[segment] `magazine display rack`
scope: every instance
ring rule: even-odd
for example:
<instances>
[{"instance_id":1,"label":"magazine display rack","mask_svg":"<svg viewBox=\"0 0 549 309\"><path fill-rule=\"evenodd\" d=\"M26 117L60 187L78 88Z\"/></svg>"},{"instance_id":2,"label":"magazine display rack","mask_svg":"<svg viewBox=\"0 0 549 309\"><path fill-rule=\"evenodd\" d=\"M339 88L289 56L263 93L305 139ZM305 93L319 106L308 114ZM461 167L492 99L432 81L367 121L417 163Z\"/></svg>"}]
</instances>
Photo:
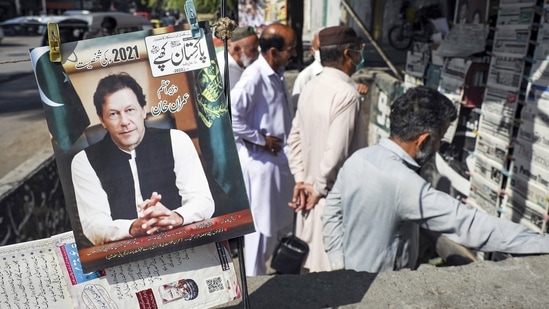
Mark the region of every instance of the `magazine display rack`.
<instances>
[{"instance_id":1,"label":"magazine display rack","mask_svg":"<svg viewBox=\"0 0 549 309\"><path fill-rule=\"evenodd\" d=\"M457 22L439 46L426 43L416 43L408 53L404 88L422 85L438 89L455 103L459 111L458 121L450 126L434 164L435 176L429 175L436 185L437 179L448 178L452 186L447 192L484 212L520 223L536 231L546 232L549 201L549 151L547 151L549 131L549 51L549 6L545 1L533 0L516 1L500 0L496 8L489 0L485 5L492 20L491 25L461 24Z\"/></svg>"},{"instance_id":2,"label":"magazine display rack","mask_svg":"<svg viewBox=\"0 0 549 309\"><path fill-rule=\"evenodd\" d=\"M529 40L530 46L526 59L525 66L531 69L522 76L523 87L520 89L519 104L514 122L514 135L512 139L512 152L509 164L509 177L505 180L504 187L505 196L502 200L502 216L508 219L522 224L536 231L547 232L547 219L549 200L549 154L547 150L549 129L548 116L548 103L547 98L549 82L548 74L549 56L549 5L544 1L534 1L535 6L521 8L521 13L532 11L533 18L531 26L533 34ZM523 13L521 17L527 16Z\"/></svg>"}]
</instances>

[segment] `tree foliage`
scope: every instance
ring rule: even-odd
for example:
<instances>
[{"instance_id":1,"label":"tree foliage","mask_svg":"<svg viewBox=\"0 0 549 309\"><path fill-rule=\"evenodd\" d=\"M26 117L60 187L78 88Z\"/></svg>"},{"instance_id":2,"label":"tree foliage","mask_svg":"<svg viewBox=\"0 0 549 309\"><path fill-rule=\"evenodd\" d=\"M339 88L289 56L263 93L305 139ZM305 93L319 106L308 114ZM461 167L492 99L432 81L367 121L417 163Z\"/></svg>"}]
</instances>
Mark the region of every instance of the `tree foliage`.
<instances>
[{"instance_id":1,"label":"tree foliage","mask_svg":"<svg viewBox=\"0 0 549 309\"><path fill-rule=\"evenodd\" d=\"M168 10L175 9L182 11L184 11L186 0L141 0L142 4L143 4L152 9ZM221 6L222 0L195 0L194 2L197 13L206 14L212 14L216 12ZM237 0L225 0L226 4L225 4L228 11L237 11Z\"/></svg>"}]
</instances>

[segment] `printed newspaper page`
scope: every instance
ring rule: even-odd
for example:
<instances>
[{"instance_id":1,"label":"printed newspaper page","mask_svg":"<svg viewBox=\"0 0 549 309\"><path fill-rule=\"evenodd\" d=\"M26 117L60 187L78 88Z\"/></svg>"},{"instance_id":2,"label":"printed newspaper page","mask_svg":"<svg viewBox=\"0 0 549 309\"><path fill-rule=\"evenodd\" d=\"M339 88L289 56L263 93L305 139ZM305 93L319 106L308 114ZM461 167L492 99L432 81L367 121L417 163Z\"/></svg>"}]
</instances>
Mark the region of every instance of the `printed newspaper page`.
<instances>
[{"instance_id":1,"label":"printed newspaper page","mask_svg":"<svg viewBox=\"0 0 549 309\"><path fill-rule=\"evenodd\" d=\"M72 300L64 280L51 239L41 239L41 240L0 247L0 308L69 308L73 307Z\"/></svg>"},{"instance_id":2,"label":"printed newspaper page","mask_svg":"<svg viewBox=\"0 0 549 309\"><path fill-rule=\"evenodd\" d=\"M87 273L83 272L74 240L73 234L69 232L52 237L56 253L75 308L207 308L228 302L241 296L234 266L231 260L227 242L219 243L212 243L148 258L134 262Z\"/></svg>"},{"instance_id":3,"label":"printed newspaper page","mask_svg":"<svg viewBox=\"0 0 549 309\"><path fill-rule=\"evenodd\" d=\"M489 29L487 25L477 24L455 24L450 31L437 50L437 54L441 57L449 57L447 58L458 57L465 58L477 53L484 52Z\"/></svg>"}]
</instances>

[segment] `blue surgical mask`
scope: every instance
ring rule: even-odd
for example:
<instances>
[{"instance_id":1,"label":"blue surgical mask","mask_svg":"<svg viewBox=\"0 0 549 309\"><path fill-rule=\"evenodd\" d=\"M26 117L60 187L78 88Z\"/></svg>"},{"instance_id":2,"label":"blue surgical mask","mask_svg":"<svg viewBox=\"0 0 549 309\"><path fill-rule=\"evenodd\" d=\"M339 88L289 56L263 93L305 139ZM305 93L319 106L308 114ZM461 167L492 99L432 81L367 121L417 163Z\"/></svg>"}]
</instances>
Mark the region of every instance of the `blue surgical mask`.
<instances>
[{"instance_id":1,"label":"blue surgical mask","mask_svg":"<svg viewBox=\"0 0 549 309\"><path fill-rule=\"evenodd\" d=\"M357 65L356 63L356 67L355 71L358 71L364 67L365 61L364 53L365 52L361 51L361 59Z\"/></svg>"},{"instance_id":2,"label":"blue surgical mask","mask_svg":"<svg viewBox=\"0 0 549 309\"><path fill-rule=\"evenodd\" d=\"M356 64L355 65L355 72L363 68L365 63L364 49L358 50L352 49L353 52L360 52L361 57L360 61ZM351 58L351 62L354 64L353 60Z\"/></svg>"}]
</instances>

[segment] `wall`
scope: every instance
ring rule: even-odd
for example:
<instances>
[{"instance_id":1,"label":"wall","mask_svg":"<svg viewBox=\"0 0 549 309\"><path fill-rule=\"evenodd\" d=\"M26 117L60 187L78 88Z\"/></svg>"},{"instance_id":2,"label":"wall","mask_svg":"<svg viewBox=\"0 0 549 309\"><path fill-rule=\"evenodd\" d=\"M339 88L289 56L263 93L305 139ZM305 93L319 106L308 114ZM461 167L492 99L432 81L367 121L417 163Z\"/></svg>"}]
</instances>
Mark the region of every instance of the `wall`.
<instances>
[{"instance_id":1,"label":"wall","mask_svg":"<svg viewBox=\"0 0 549 309\"><path fill-rule=\"evenodd\" d=\"M372 26L372 17L374 6L374 0L346 0L353 9L364 25L373 35ZM360 29L357 22L345 10L343 22L349 26L354 28L365 41L367 39Z\"/></svg>"},{"instance_id":2,"label":"wall","mask_svg":"<svg viewBox=\"0 0 549 309\"><path fill-rule=\"evenodd\" d=\"M65 207L65 203L61 186L57 172L57 167L51 149L50 151L40 152L6 176L2 178L0 192L0 246L18 243L45 238L71 230L70 222Z\"/></svg>"}]
</instances>

